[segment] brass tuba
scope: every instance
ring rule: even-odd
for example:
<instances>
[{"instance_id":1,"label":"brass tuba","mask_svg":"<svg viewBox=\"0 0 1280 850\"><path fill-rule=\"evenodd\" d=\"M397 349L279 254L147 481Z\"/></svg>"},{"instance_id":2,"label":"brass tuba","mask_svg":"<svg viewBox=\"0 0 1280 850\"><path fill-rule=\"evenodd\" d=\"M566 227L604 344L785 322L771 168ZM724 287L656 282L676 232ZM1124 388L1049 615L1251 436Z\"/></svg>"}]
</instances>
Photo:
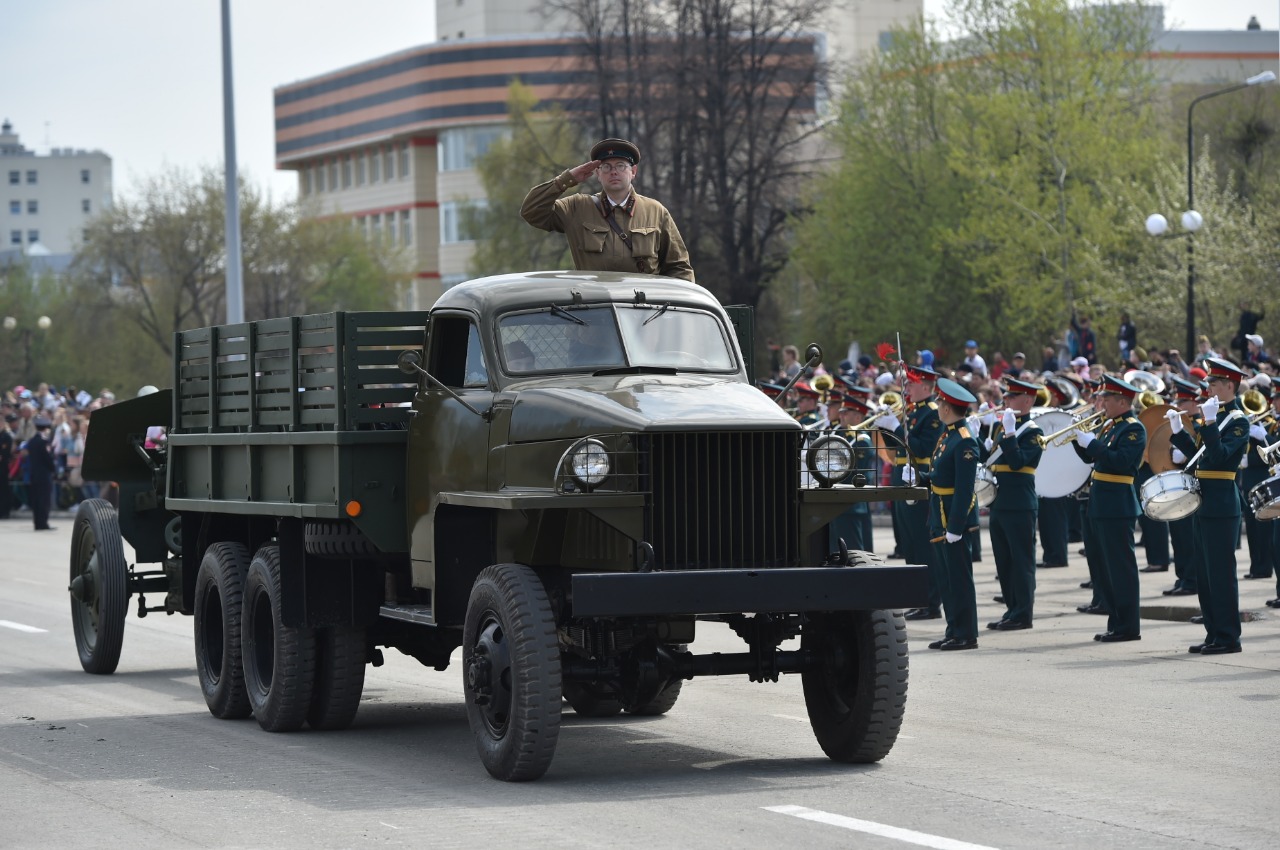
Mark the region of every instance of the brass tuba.
<instances>
[{"instance_id":1,"label":"brass tuba","mask_svg":"<svg viewBox=\"0 0 1280 850\"><path fill-rule=\"evenodd\" d=\"M829 395L835 384L834 378L829 374L824 373L816 376L811 382L812 388L819 392L819 403L824 404L828 402Z\"/></svg>"}]
</instances>

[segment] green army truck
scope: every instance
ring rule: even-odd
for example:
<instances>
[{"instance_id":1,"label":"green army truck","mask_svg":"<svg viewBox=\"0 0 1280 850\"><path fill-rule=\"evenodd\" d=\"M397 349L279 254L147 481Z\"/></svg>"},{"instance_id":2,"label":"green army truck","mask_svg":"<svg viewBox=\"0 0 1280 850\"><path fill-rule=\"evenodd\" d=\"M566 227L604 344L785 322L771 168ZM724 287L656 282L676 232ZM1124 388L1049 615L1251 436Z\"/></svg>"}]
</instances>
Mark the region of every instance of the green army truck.
<instances>
[{"instance_id":1,"label":"green army truck","mask_svg":"<svg viewBox=\"0 0 1280 850\"><path fill-rule=\"evenodd\" d=\"M880 761L895 743L904 711L908 664L902 608L926 604L925 566L888 566L874 554L828 545L828 523L856 502L926 498L925 490L849 482L855 454L843 436L806 431L750 382L750 310L726 310L701 286L655 276L546 272L479 279L450 289L429 312L329 313L176 333L171 387L94 413L82 474L119 483L119 511L103 500L85 501L75 519L70 566L71 615L82 667L93 674L115 671L131 596L141 617L153 611L194 615L196 669L210 713L219 718L253 717L268 731L345 728L357 713L367 664L380 665L389 646L443 672L459 646L468 719L484 767L499 780L541 777L553 758L564 703L583 716L659 715L673 708L686 678L736 674L760 683L799 673L814 734L828 757L845 762ZM699 621L724 623L747 644L740 654L691 653ZM167 441L146 440L150 426L165 426ZM127 563L122 538L134 548L136 564Z\"/></svg>"}]
</instances>

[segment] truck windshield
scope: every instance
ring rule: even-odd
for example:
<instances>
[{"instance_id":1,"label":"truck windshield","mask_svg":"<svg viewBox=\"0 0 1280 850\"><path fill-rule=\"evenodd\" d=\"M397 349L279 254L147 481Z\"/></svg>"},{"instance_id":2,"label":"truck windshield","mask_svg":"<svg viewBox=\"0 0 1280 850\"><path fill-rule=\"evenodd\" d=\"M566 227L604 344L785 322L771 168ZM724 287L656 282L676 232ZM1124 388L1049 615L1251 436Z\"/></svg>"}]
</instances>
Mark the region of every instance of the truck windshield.
<instances>
[{"instance_id":1,"label":"truck windshield","mask_svg":"<svg viewBox=\"0 0 1280 850\"><path fill-rule=\"evenodd\" d=\"M499 322L499 335L506 371L510 374L589 371L630 367L657 367L696 371L734 371L734 359L717 318L708 312L677 307L625 306L616 312L611 304L569 310L558 306L540 310L505 315Z\"/></svg>"}]
</instances>

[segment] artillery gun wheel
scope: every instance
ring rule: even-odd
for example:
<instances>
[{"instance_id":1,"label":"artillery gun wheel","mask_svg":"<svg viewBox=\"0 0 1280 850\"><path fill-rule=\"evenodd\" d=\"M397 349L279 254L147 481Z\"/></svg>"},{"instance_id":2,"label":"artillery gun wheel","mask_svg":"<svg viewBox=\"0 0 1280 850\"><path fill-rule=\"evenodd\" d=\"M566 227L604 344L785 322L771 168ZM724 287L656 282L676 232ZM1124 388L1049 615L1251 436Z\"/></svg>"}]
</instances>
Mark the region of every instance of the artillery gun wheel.
<instances>
[{"instance_id":1,"label":"artillery gun wheel","mask_svg":"<svg viewBox=\"0 0 1280 850\"><path fill-rule=\"evenodd\" d=\"M891 751L900 729L905 707L908 675L908 656L906 626L901 614L893 611L817 613L801 633L802 649L815 655L817 666L801 675L810 723L822 750L833 760L852 763L869 763L881 760Z\"/></svg>"},{"instance_id":2,"label":"artillery gun wheel","mask_svg":"<svg viewBox=\"0 0 1280 850\"><path fill-rule=\"evenodd\" d=\"M243 664L245 684L254 715L263 729L273 732L295 731L301 727L311 706L315 680L316 642L314 629L286 627L281 620L281 589L279 546L272 544L261 547L253 558L245 580L242 621Z\"/></svg>"},{"instance_id":3,"label":"artillery gun wheel","mask_svg":"<svg viewBox=\"0 0 1280 850\"><path fill-rule=\"evenodd\" d=\"M562 699L560 658L554 615L543 584L531 568L516 564L491 565L481 572L472 587L465 619L463 639L464 690L468 720L483 764L491 775L503 781L526 781L543 776L553 758L559 731Z\"/></svg>"},{"instance_id":4,"label":"artillery gun wheel","mask_svg":"<svg viewBox=\"0 0 1280 850\"><path fill-rule=\"evenodd\" d=\"M128 564L124 556L123 541L116 512L109 502L101 499L90 499L81 503L75 516L70 561L70 581L71 611L75 640L82 669L91 674L109 674L115 671L120 657L129 596L128 583Z\"/></svg>"},{"instance_id":5,"label":"artillery gun wheel","mask_svg":"<svg viewBox=\"0 0 1280 850\"><path fill-rule=\"evenodd\" d=\"M220 542L210 546L202 559L196 579L194 610L195 653L198 677L207 706L213 716L223 719L235 719L249 717L251 710L243 674L242 637L243 594L250 558L247 548L240 543Z\"/></svg>"},{"instance_id":6,"label":"artillery gun wheel","mask_svg":"<svg viewBox=\"0 0 1280 850\"><path fill-rule=\"evenodd\" d=\"M591 718L615 717L624 709L620 700L607 694L600 686L591 683L579 682L563 682L564 698L578 715Z\"/></svg>"},{"instance_id":7,"label":"artillery gun wheel","mask_svg":"<svg viewBox=\"0 0 1280 850\"><path fill-rule=\"evenodd\" d=\"M316 630L316 675L313 697L306 717L309 727L318 730L337 730L349 727L357 712L362 693L366 666L366 640L363 628L345 626L336 626Z\"/></svg>"}]
</instances>

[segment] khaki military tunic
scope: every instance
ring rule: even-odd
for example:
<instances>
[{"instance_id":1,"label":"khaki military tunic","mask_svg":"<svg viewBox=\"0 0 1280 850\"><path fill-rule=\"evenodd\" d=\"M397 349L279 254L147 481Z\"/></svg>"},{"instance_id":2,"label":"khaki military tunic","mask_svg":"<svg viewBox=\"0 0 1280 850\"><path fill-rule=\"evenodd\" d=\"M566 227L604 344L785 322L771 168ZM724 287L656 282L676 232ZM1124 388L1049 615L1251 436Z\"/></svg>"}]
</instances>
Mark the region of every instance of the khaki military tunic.
<instances>
[{"instance_id":1,"label":"khaki military tunic","mask_svg":"<svg viewBox=\"0 0 1280 850\"><path fill-rule=\"evenodd\" d=\"M581 193L559 198L567 190L577 184L567 170L556 178L531 189L522 204L521 217L530 224L543 230L565 232L576 270L638 272L676 277L693 282L694 276L685 244L669 211L659 201L633 193L626 204L614 208L606 196ZM612 228L603 211L611 208L619 227L629 238L624 241Z\"/></svg>"}]
</instances>

